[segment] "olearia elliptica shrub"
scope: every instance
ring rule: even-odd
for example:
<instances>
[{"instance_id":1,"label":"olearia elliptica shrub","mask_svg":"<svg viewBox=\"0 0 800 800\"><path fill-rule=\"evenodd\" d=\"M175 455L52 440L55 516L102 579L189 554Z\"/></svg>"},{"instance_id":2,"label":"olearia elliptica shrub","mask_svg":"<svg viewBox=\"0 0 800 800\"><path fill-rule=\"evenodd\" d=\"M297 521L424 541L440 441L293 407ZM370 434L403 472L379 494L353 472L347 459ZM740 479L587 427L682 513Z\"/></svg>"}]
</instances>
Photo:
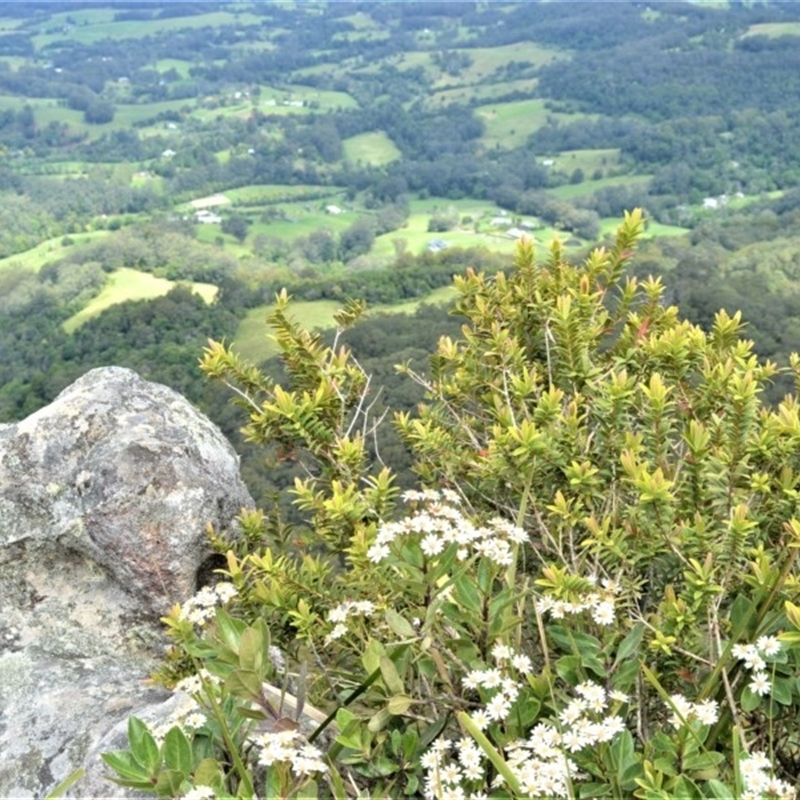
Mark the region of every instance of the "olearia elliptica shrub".
<instances>
[{"instance_id":1,"label":"olearia elliptica shrub","mask_svg":"<svg viewBox=\"0 0 800 800\"><path fill-rule=\"evenodd\" d=\"M371 381L341 342L363 308L351 302L338 317L339 331L332 347L290 321L288 297L281 295L270 320L286 366L287 383L280 386L222 344L211 341L200 364L208 375L229 383L244 411L248 438L299 460L306 475L294 486L294 503L307 519L306 529L289 538L274 513L243 512L239 539L213 542L228 557L222 583L172 611L166 621L175 645L158 677L187 701L164 730L131 719L130 750L105 756L119 781L165 796L206 797L657 798L791 798L800 772L800 609L796 556L800 541L800 406L792 395L774 409L761 403L763 388L780 368L757 360L738 314L719 313L709 332L694 326L665 302L662 281L625 276L644 222L638 210L627 214L613 242L574 266L556 241L539 261L529 240L520 242L512 270L491 276L469 272L455 279L462 336L442 339L427 368L400 367L427 392L418 414L399 414L394 422L416 457L420 488L398 497L391 470L369 454L373 429ZM800 358L786 368L800 374Z\"/></svg>"}]
</instances>

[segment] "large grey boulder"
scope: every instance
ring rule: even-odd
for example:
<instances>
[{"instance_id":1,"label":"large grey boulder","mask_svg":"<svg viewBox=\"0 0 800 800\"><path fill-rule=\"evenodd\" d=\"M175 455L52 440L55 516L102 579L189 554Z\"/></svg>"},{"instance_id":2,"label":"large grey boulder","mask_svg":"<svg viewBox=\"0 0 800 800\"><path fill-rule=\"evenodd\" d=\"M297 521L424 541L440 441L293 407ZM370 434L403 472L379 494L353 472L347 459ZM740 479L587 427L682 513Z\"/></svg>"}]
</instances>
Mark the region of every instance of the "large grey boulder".
<instances>
[{"instance_id":1,"label":"large grey boulder","mask_svg":"<svg viewBox=\"0 0 800 800\"><path fill-rule=\"evenodd\" d=\"M242 508L253 503L239 475L238 457L219 430L178 394L163 386L146 382L130 370L112 367L92 370L64 391L52 404L18 423L0 427L0 797L41 797L92 755L88 778L74 788L73 797L122 796L120 789L103 781L97 746L128 714L156 710L166 695L144 683L165 643L158 618L173 604L191 596L210 555L206 526L229 529Z\"/></svg>"}]
</instances>

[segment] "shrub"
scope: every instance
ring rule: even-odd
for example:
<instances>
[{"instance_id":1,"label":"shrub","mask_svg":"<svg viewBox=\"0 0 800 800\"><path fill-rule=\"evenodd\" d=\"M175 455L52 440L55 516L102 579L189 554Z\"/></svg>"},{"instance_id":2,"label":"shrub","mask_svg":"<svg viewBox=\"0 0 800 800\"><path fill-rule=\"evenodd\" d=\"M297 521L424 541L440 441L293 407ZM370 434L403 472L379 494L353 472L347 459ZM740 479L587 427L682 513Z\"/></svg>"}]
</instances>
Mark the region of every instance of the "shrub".
<instances>
[{"instance_id":1,"label":"shrub","mask_svg":"<svg viewBox=\"0 0 800 800\"><path fill-rule=\"evenodd\" d=\"M169 684L183 679L205 716L166 730L162 743L138 721L131 721L131 750L106 756L121 781L172 796L567 797L791 797L800 767L798 738L800 626L797 568L800 405L790 396L774 410L762 406L759 394L778 368L755 359L750 342L740 340L741 320L721 312L708 333L680 319L677 308L664 306L660 280L637 281L623 275L644 220L628 213L610 250L596 249L580 267L567 263L557 242L538 264L529 241L520 243L513 273L457 277L457 312L466 319L461 340L442 339L425 376L404 371L426 387L428 398L417 416L400 415L396 425L416 454L421 488L397 498L390 471L369 459L371 383L337 340L331 348L290 321L284 294L270 320L285 361L287 382L280 387L219 343L210 343L201 365L209 376L227 381L248 414L247 434L281 457L301 460L307 476L295 484L295 504L307 514L308 528L293 531L265 512L243 514L241 540L214 543L227 556L226 583L173 610L166 621L176 644L159 677ZM352 303L338 316L341 332L356 320L361 308ZM310 703L316 723L301 723L300 711Z\"/></svg>"}]
</instances>

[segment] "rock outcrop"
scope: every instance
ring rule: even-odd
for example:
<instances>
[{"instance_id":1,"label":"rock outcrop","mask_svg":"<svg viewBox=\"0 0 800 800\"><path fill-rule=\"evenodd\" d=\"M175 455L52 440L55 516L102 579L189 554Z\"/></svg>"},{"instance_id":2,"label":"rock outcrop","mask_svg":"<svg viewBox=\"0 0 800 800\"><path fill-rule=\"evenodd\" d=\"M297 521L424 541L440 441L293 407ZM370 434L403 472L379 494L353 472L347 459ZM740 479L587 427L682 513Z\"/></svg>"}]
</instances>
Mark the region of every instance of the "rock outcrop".
<instances>
[{"instance_id":1,"label":"rock outcrop","mask_svg":"<svg viewBox=\"0 0 800 800\"><path fill-rule=\"evenodd\" d=\"M146 382L129 370L112 367L92 370L67 389L50 405L18 423L0 427L0 797L41 797L93 755L87 779L75 787L74 796L120 796L122 791L101 779L103 770L97 759L99 744L122 719L163 702L165 695L144 682L164 644L159 618L173 603L183 601L196 591L198 575L210 556L206 526L228 529L242 509L253 503L239 475L238 457L218 429L172 389Z\"/></svg>"}]
</instances>

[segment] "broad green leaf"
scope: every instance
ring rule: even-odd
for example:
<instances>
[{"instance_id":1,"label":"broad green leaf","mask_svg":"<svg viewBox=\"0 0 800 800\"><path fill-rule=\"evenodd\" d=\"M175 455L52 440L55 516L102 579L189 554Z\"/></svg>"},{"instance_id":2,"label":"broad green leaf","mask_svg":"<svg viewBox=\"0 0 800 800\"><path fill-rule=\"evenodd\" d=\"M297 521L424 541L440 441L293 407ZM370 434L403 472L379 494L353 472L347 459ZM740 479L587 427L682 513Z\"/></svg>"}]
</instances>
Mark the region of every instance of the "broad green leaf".
<instances>
[{"instance_id":1,"label":"broad green leaf","mask_svg":"<svg viewBox=\"0 0 800 800\"><path fill-rule=\"evenodd\" d=\"M181 790L185 780L185 776L179 771L171 769L165 769L160 772L156 786L156 792L161 795L165 795L169 797L177 797L184 793Z\"/></svg>"},{"instance_id":2,"label":"broad green leaf","mask_svg":"<svg viewBox=\"0 0 800 800\"><path fill-rule=\"evenodd\" d=\"M237 697L257 700L261 697L262 685L261 678L255 673L241 668L230 673L227 678L224 685L227 692Z\"/></svg>"},{"instance_id":3,"label":"broad green leaf","mask_svg":"<svg viewBox=\"0 0 800 800\"><path fill-rule=\"evenodd\" d=\"M132 759L130 753L126 751L116 751L116 752L101 753L102 760L123 779L131 781L142 781L148 785L152 785L150 781L150 773L139 764Z\"/></svg>"},{"instance_id":4,"label":"broad green leaf","mask_svg":"<svg viewBox=\"0 0 800 800\"><path fill-rule=\"evenodd\" d=\"M252 672L260 676L264 665L262 661L263 645L261 633L258 629L251 627L245 630L240 639L239 644L239 662L242 668Z\"/></svg>"},{"instance_id":5,"label":"broad green leaf","mask_svg":"<svg viewBox=\"0 0 800 800\"><path fill-rule=\"evenodd\" d=\"M468 575L463 575L453 581L453 599L463 608L475 615L479 614L481 610L481 602L473 579Z\"/></svg>"},{"instance_id":6,"label":"broad green leaf","mask_svg":"<svg viewBox=\"0 0 800 800\"><path fill-rule=\"evenodd\" d=\"M393 694L399 695L404 693L404 684L393 661L386 655L380 657L380 665L381 677L388 690Z\"/></svg>"},{"instance_id":7,"label":"broad green leaf","mask_svg":"<svg viewBox=\"0 0 800 800\"><path fill-rule=\"evenodd\" d=\"M724 760L725 756L721 753L713 751L706 751L683 757L682 763L684 770L693 772L702 771L713 769Z\"/></svg>"},{"instance_id":8,"label":"broad green leaf","mask_svg":"<svg viewBox=\"0 0 800 800\"><path fill-rule=\"evenodd\" d=\"M388 710L392 715L399 716L405 714L408 709L414 704L414 699L404 694L397 694L389 699L387 706Z\"/></svg>"},{"instance_id":9,"label":"broad green leaf","mask_svg":"<svg viewBox=\"0 0 800 800\"><path fill-rule=\"evenodd\" d=\"M401 615L392 609L386 609L385 616L387 623L392 631L397 635L403 639L414 639L417 635L415 630L411 624Z\"/></svg>"},{"instance_id":10,"label":"broad green leaf","mask_svg":"<svg viewBox=\"0 0 800 800\"><path fill-rule=\"evenodd\" d=\"M167 767L180 773L185 777L191 773L193 766L192 748L186 736L180 727L174 726L166 734L162 747L162 754Z\"/></svg>"},{"instance_id":11,"label":"broad green leaf","mask_svg":"<svg viewBox=\"0 0 800 800\"><path fill-rule=\"evenodd\" d=\"M233 619L224 609L218 608L215 615L217 639L234 653L238 654L239 650L239 641L246 627L244 623L238 620Z\"/></svg>"},{"instance_id":12,"label":"broad green leaf","mask_svg":"<svg viewBox=\"0 0 800 800\"><path fill-rule=\"evenodd\" d=\"M388 708L382 708L372 716L369 720L367 727L370 732L375 733L383 729L391 718L391 714Z\"/></svg>"},{"instance_id":13,"label":"broad green leaf","mask_svg":"<svg viewBox=\"0 0 800 800\"><path fill-rule=\"evenodd\" d=\"M702 798L702 794L694 782L685 776L681 775L668 787L672 797L684 800L693 800Z\"/></svg>"},{"instance_id":14,"label":"broad green leaf","mask_svg":"<svg viewBox=\"0 0 800 800\"><path fill-rule=\"evenodd\" d=\"M788 706L792 704L793 689L794 679L781 676L776 676L772 683L772 696L776 701L782 705Z\"/></svg>"},{"instance_id":15,"label":"broad green leaf","mask_svg":"<svg viewBox=\"0 0 800 800\"><path fill-rule=\"evenodd\" d=\"M742 641L748 638L746 634L752 623L755 618L756 607L752 600L745 595L739 594L732 604L730 612L730 620L738 641Z\"/></svg>"},{"instance_id":16,"label":"broad green leaf","mask_svg":"<svg viewBox=\"0 0 800 800\"><path fill-rule=\"evenodd\" d=\"M193 776L193 781L195 785L214 786L220 782L222 777L220 767L217 761L212 758L204 758L198 765Z\"/></svg>"},{"instance_id":17,"label":"broad green leaf","mask_svg":"<svg viewBox=\"0 0 800 800\"><path fill-rule=\"evenodd\" d=\"M705 797L716 798L719 800L730 800L732 793L729 787L716 779L709 779L703 787Z\"/></svg>"},{"instance_id":18,"label":"broad green leaf","mask_svg":"<svg viewBox=\"0 0 800 800\"><path fill-rule=\"evenodd\" d=\"M615 666L635 655L638 650L642 640L644 631L644 624L640 622L635 624L631 631L625 637L619 645L617 649L617 654L614 662Z\"/></svg>"},{"instance_id":19,"label":"broad green leaf","mask_svg":"<svg viewBox=\"0 0 800 800\"><path fill-rule=\"evenodd\" d=\"M576 655L568 655L558 659L555 664L555 670L559 677L560 677L568 683L572 685L577 685L581 680L580 670L582 663L581 658Z\"/></svg>"},{"instance_id":20,"label":"broad green leaf","mask_svg":"<svg viewBox=\"0 0 800 800\"><path fill-rule=\"evenodd\" d=\"M751 691L748 687L745 687L741 693L740 702L742 710L746 712L752 711L759 707L762 699L760 695Z\"/></svg>"},{"instance_id":21,"label":"broad green leaf","mask_svg":"<svg viewBox=\"0 0 800 800\"><path fill-rule=\"evenodd\" d=\"M136 717L130 717L128 725L128 736L132 758L152 775L157 772L161 764L161 757L158 745L145 724Z\"/></svg>"}]
</instances>

